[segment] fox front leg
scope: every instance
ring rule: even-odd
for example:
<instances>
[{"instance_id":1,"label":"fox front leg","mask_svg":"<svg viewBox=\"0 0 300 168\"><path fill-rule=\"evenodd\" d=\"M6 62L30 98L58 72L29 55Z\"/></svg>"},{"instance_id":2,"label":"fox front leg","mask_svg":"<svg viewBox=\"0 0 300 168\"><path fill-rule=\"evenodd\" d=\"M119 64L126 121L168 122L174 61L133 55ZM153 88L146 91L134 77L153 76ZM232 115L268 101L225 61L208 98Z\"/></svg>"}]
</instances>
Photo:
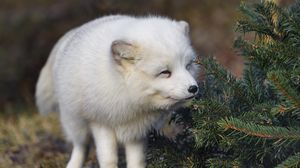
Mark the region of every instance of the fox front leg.
<instances>
[{"instance_id":1,"label":"fox front leg","mask_svg":"<svg viewBox=\"0 0 300 168\"><path fill-rule=\"evenodd\" d=\"M117 168L118 159L117 150L117 139L114 130L110 128L97 124L93 123L92 125L91 123L91 128L95 143L96 147L97 158L100 166L102 168Z\"/></svg>"},{"instance_id":2,"label":"fox front leg","mask_svg":"<svg viewBox=\"0 0 300 168\"><path fill-rule=\"evenodd\" d=\"M130 168L144 168L146 167L145 160L145 150L144 148L145 144L145 140L143 139L139 139L141 140L133 140L125 143L126 159L127 163L127 167Z\"/></svg>"}]
</instances>

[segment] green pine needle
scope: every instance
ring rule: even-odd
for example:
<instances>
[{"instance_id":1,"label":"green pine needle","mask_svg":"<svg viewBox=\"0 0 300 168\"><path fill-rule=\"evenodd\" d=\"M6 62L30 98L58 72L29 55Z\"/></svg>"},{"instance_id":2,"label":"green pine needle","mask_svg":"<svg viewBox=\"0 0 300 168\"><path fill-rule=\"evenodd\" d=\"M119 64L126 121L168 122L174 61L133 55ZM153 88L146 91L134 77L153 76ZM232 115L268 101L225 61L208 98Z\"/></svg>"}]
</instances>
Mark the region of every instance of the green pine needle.
<instances>
[{"instance_id":1,"label":"green pine needle","mask_svg":"<svg viewBox=\"0 0 300 168\"><path fill-rule=\"evenodd\" d=\"M300 152L296 153L296 154L289 157L280 164L275 167L278 168L296 168L300 167Z\"/></svg>"},{"instance_id":2,"label":"green pine needle","mask_svg":"<svg viewBox=\"0 0 300 168\"><path fill-rule=\"evenodd\" d=\"M270 126L266 126L257 124L253 122L245 122L239 119L231 117L220 120L218 123L220 126L226 130L232 130L238 132L244 133L244 134L261 138L272 139L281 139L296 140L300 140L300 127L288 127Z\"/></svg>"},{"instance_id":3,"label":"green pine needle","mask_svg":"<svg viewBox=\"0 0 300 168\"><path fill-rule=\"evenodd\" d=\"M291 102L294 106L295 107L300 109L300 95L298 91L293 88L294 87L290 85L290 82L288 78L286 77L288 74L281 71L272 71L268 73L268 78L275 86L281 95L285 97L286 99L287 100Z\"/></svg>"}]
</instances>

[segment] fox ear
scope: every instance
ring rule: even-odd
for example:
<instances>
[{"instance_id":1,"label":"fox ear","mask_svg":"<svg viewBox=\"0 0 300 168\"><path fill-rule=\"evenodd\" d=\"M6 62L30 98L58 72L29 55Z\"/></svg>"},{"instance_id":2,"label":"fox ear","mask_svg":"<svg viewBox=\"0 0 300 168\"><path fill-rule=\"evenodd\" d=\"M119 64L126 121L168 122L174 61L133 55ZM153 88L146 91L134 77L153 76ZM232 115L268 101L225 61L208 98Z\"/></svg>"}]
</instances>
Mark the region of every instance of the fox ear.
<instances>
[{"instance_id":1,"label":"fox ear","mask_svg":"<svg viewBox=\"0 0 300 168\"><path fill-rule=\"evenodd\" d=\"M112 55L115 60L118 64L121 64L123 60L126 61L130 62L134 61L136 53L136 47L131 43L124 40L117 40L112 42L111 49Z\"/></svg>"},{"instance_id":2,"label":"fox ear","mask_svg":"<svg viewBox=\"0 0 300 168\"><path fill-rule=\"evenodd\" d=\"M182 29L186 36L187 35L189 34L189 24L185 21L179 21L179 23Z\"/></svg>"}]
</instances>

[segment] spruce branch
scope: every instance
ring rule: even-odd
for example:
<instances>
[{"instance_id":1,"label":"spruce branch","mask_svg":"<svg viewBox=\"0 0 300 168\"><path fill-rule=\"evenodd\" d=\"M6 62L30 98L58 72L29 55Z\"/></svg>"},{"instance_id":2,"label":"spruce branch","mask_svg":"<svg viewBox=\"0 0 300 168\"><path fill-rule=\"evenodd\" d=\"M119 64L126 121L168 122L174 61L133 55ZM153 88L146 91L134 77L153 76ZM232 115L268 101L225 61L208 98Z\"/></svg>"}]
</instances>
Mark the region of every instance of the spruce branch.
<instances>
[{"instance_id":1,"label":"spruce branch","mask_svg":"<svg viewBox=\"0 0 300 168\"><path fill-rule=\"evenodd\" d=\"M288 100L297 108L300 108L300 99L299 92L291 87L289 81L284 73L279 71L272 71L268 73L268 78L275 86L280 93Z\"/></svg>"},{"instance_id":2,"label":"spruce branch","mask_svg":"<svg viewBox=\"0 0 300 168\"><path fill-rule=\"evenodd\" d=\"M241 163L240 163L236 160L223 159L217 158L210 158L212 159L208 159L206 163L207 167L212 168L237 168L241 167Z\"/></svg>"},{"instance_id":3,"label":"spruce branch","mask_svg":"<svg viewBox=\"0 0 300 168\"><path fill-rule=\"evenodd\" d=\"M215 59L211 57L206 58L202 59L200 65L202 65L204 67L206 75L212 75L216 78L215 79L221 80L224 84L231 84L236 81L236 78L232 74L227 71L221 66L218 64L217 63Z\"/></svg>"},{"instance_id":4,"label":"spruce branch","mask_svg":"<svg viewBox=\"0 0 300 168\"><path fill-rule=\"evenodd\" d=\"M289 157L281 163L275 167L278 168L295 168L300 167L300 152L296 153L296 154Z\"/></svg>"},{"instance_id":5,"label":"spruce branch","mask_svg":"<svg viewBox=\"0 0 300 168\"><path fill-rule=\"evenodd\" d=\"M219 143L220 136L219 135L221 132L217 124L217 121L226 116L230 114L230 112L228 106L224 103L222 103L218 101L210 99L207 100L198 102L193 105L193 118L194 118L198 119L194 121L194 127L192 131L193 131L195 138L196 148L198 148L202 147L207 148L215 145Z\"/></svg>"},{"instance_id":6,"label":"spruce branch","mask_svg":"<svg viewBox=\"0 0 300 168\"><path fill-rule=\"evenodd\" d=\"M266 2L260 4L256 4L255 9L255 10L244 3L242 3L240 7L240 11L242 12L244 17L240 20L238 21L236 29L237 31L245 33L248 32L255 32L261 40L265 40L269 41L271 36L272 40L276 40L281 41L285 39L286 35L285 33L281 31L281 28L282 22L287 15L286 12L275 3L271 1L264 1Z\"/></svg>"},{"instance_id":7,"label":"spruce branch","mask_svg":"<svg viewBox=\"0 0 300 168\"><path fill-rule=\"evenodd\" d=\"M206 76L206 78L204 82L204 91L205 89L204 97L207 97L217 99L223 102L229 103L232 101L231 99L245 100L244 89L242 86L240 81L233 75L228 71L226 70L220 65L214 59L210 57L202 59L202 64L201 64L204 68ZM246 102L248 101L244 101L242 102Z\"/></svg>"},{"instance_id":8,"label":"spruce branch","mask_svg":"<svg viewBox=\"0 0 300 168\"><path fill-rule=\"evenodd\" d=\"M281 114L282 116L286 114L292 114L290 115L294 118L292 119L299 120L300 122L300 109L293 106L281 104L282 105L275 106L271 111L272 114L274 115Z\"/></svg>"},{"instance_id":9,"label":"spruce branch","mask_svg":"<svg viewBox=\"0 0 300 168\"><path fill-rule=\"evenodd\" d=\"M300 140L300 127L289 127L269 126L259 125L255 123L251 122L245 122L239 119L231 117L220 120L218 123L220 126L226 130L231 130L243 133L247 135L253 136L261 138L272 139L283 139L296 140Z\"/></svg>"}]
</instances>

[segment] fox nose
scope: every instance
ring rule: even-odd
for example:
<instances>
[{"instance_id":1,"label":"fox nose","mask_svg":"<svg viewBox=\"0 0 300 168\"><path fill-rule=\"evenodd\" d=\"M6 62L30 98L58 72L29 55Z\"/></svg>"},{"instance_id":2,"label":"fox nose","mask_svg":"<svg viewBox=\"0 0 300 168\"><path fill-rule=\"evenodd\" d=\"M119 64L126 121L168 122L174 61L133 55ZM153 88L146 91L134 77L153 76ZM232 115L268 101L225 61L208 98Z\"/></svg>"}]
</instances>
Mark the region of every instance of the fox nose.
<instances>
[{"instance_id":1,"label":"fox nose","mask_svg":"<svg viewBox=\"0 0 300 168\"><path fill-rule=\"evenodd\" d=\"M188 88L188 92L192 93L196 93L198 91L198 87L195 85L193 85Z\"/></svg>"}]
</instances>

